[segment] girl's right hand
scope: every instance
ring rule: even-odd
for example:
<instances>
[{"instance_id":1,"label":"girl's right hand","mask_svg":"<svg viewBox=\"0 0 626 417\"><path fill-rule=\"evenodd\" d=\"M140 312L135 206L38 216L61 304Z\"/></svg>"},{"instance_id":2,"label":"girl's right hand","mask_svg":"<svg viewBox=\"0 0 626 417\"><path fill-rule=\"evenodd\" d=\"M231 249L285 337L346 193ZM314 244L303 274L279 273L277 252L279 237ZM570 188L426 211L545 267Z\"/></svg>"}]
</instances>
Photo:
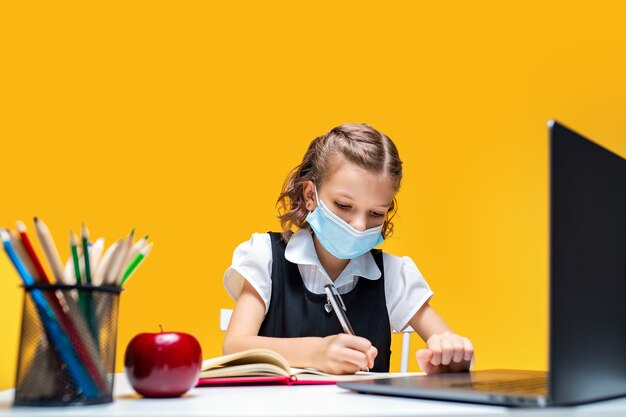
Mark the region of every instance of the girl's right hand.
<instances>
[{"instance_id":1,"label":"girl's right hand","mask_svg":"<svg viewBox=\"0 0 626 417\"><path fill-rule=\"evenodd\" d=\"M322 338L322 342L318 354L315 359L315 367L324 372L334 374L353 374L360 370L366 370L374 366L374 360L377 354L377 350L368 339L361 337L340 333L342 334L333 335Z\"/></svg>"}]
</instances>

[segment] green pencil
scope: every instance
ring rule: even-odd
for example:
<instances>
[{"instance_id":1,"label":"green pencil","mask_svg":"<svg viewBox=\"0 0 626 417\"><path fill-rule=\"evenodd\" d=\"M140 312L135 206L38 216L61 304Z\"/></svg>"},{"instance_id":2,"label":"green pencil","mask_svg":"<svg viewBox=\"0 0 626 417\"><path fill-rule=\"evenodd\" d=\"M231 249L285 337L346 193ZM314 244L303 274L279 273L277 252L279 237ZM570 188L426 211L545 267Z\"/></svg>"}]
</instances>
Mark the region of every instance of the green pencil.
<instances>
[{"instance_id":1,"label":"green pencil","mask_svg":"<svg viewBox=\"0 0 626 417\"><path fill-rule=\"evenodd\" d=\"M76 281L78 284L82 284L82 281L80 271L79 259L77 247L77 241L75 233L72 230L70 233L70 240L71 250L73 261Z\"/></svg>"},{"instance_id":2,"label":"green pencil","mask_svg":"<svg viewBox=\"0 0 626 417\"><path fill-rule=\"evenodd\" d=\"M84 259L85 267L85 276L87 285L92 283L91 277L90 264L89 256L88 243L89 236L88 231L84 223L82 225L82 242Z\"/></svg>"},{"instance_id":3,"label":"green pencil","mask_svg":"<svg viewBox=\"0 0 626 417\"><path fill-rule=\"evenodd\" d=\"M95 304L97 300L94 300L93 292L90 290L86 293L87 319L89 327L95 340L99 340L98 333L99 333L98 326L95 315L95 311L96 307ZM89 249L88 240L89 242L89 233L84 223L82 225L82 240L83 252L85 267L85 280L87 285L92 285L92 280L90 268Z\"/></svg>"},{"instance_id":4,"label":"green pencil","mask_svg":"<svg viewBox=\"0 0 626 417\"><path fill-rule=\"evenodd\" d=\"M82 280L81 276L80 269L79 257L77 247L77 239L75 234L72 230L70 233L70 243L76 281L78 285L82 284ZM89 315L87 307L86 300L80 290L78 291L79 305L84 317L87 319Z\"/></svg>"},{"instance_id":5,"label":"green pencil","mask_svg":"<svg viewBox=\"0 0 626 417\"><path fill-rule=\"evenodd\" d=\"M122 278L119 284L120 287L126 282L138 267L148 255L150 251L153 246L153 243L151 243L140 250L138 254L135 257L129 264L124 271Z\"/></svg>"}]
</instances>

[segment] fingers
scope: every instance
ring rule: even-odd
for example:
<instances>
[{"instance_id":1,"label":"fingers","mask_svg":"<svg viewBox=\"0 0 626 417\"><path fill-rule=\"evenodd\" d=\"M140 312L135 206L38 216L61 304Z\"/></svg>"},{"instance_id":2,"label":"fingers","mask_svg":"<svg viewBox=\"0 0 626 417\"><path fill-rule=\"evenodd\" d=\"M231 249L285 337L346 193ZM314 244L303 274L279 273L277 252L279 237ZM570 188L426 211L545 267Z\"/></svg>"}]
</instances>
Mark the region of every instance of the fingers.
<instances>
[{"instance_id":1,"label":"fingers","mask_svg":"<svg viewBox=\"0 0 626 417\"><path fill-rule=\"evenodd\" d=\"M474 348L471 342L468 338L464 337L463 338L464 352L464 356L463 358L465 361L469 361L473 359L474 355Z\"/></svg>"},{"instance_id":2,"label":"fingers","mask_svg":"<svg viewBox=\"0 0 626 417\"><path fill-rule=\"evenodd\" d=\"M363 337L350 335L343 333L337 335L337 341L342 344L346 347L354 349L363 352L365 352L371 348L372 346L371 342L367 339Z\"/></svg>"},{"instance_id":3,"label":"fingers","mask_svg":"<svg viewBox=\"0 0 626 417\"><path fill-rule=\"evenodd\" d=\"M428 374L433 373L433 368L436 368L436 366L432 365L431 361L432 361L433 354L432 350L428 349L421 349L416 352L416 357L419 366L422 371Z\"/></svg>"},{"instance_id":4,"label":"fingers","mask_svg":"<svg viewBox=\"0 0 626 417\"><path fill-rule=\"evenodd\" d=\"M368 339L362 337L344 334L338 334L337 337L338 342L344 345L345 347L354 351L361 352L365 355L365 364L360 368L363 370L374 367L374 360L376 357L378 352L376 348L371 343Z\"/></svg>"},{"instance_id":5,"label":"fingers","mask_svg":"<svg viewBox=\"0 0 626 417\"><path fill-rule=\"evenodd\" d=\"M346 362L354 365L360 370L368 368L369 358L365 353L347 348L345 348L338 351L337 358L340 362Z\"/></svg>"},{"instance_id":6,"label":"fingers","mask_svg":"<svg viewBox=\"0 0 626 417\"><path fill-rule=\"evenodd\" d=\"M452 347L452 356L451 360L456 363L461 362L464 358L465 353L464 346L464 342L462 337L458 336L454 337L451 343Z\"/></svg>"},{"instance_id":7,"label":"fingers","mask_svg":"<svg viewBox=\"0 0 626 417\"><path fill-rule=\"evenodd\" d=\"M344 334L340 334L333 337L333 341L330 347L330 355L334 360L337 367L344 373L353 373L359 370L365 370L373 366L374 360L377 354L377 349L373 346L369 340L361 337Z\"/></svg>"},{"instance_id":8,"label":"fingers","mask_svg":"<svg viewBox=\"0 0 626 417\"><path fill-rule=\"evenodd\" d=\"M377 348L373 346L371 346L371 347L368 351L367 355L368 361L368 368L373 368L374 366L374 361L377 355Z\"/></svg>"},{"instance_id":9,"label":"fingers","mask_svg":"<svg viewBox=\"0 0 626 417\"><path fill-rule=\"evenodd\" d=\"M429 363L435 366L438 366L442 364L442 354L441 335L433 335L428 339L427 343L427 347L432 353L431 359L430 359Z\"/></svg>"},{"instance_id":10,"label":"fingers","mask_svg":"<svg viewBox=\"0 0 626 417\"><path fill-rule=\"evenodd\" d=\"M417 355L417 359L420 366L424 372L429 373L455 371L465 371L469 370L474 356L474 349L472 344L468 338L460 336L450 332L433 335L427 340L427 349Z\"/></svg>"}]
</instances>

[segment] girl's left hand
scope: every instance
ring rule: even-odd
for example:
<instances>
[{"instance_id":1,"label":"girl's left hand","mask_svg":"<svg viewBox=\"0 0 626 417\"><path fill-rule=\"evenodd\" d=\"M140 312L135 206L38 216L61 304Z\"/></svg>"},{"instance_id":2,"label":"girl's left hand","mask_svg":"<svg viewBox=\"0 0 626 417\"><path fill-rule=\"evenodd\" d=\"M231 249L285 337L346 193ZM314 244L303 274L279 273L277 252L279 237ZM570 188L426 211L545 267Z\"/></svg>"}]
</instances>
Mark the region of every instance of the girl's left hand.
<instances>
[{"instance_id":1,"label":"girl's left hand","mask_svg":"<svg viewBox=\"0 0 626 417\"><path fill-rule=\"evenodd\" d=\"M470 370L475 360L473 345L468 338L457 335L451 332L446 332L439 334L434 334L428 338L426 349L421 349L417 351L416 356L419 366L425 373L430 374L449 372L465 372Z\"/></svg>"}]
</instances>

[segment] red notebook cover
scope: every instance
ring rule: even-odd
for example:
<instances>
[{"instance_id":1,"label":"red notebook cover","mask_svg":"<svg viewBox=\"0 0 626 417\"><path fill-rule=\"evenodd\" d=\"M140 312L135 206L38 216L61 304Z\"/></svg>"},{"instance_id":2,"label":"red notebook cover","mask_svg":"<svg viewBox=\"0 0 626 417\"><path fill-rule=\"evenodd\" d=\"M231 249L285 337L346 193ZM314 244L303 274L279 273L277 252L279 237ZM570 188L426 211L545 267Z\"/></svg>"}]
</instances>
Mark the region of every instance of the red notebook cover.
<instances>
[{"instance_id":1,"label":"red notebook cover","mask_svg":"<svg viewBox=\"0 0 626 417\"><path fill-rule=\"evenodd\" d=\"M336 384L336 381L330 380L314 380L300 379L296 376L259 376L255 377L236 377L214 378L200 378L195 387L225 386L268 385L331 385Z\"/></svg>"}]
</instances>

